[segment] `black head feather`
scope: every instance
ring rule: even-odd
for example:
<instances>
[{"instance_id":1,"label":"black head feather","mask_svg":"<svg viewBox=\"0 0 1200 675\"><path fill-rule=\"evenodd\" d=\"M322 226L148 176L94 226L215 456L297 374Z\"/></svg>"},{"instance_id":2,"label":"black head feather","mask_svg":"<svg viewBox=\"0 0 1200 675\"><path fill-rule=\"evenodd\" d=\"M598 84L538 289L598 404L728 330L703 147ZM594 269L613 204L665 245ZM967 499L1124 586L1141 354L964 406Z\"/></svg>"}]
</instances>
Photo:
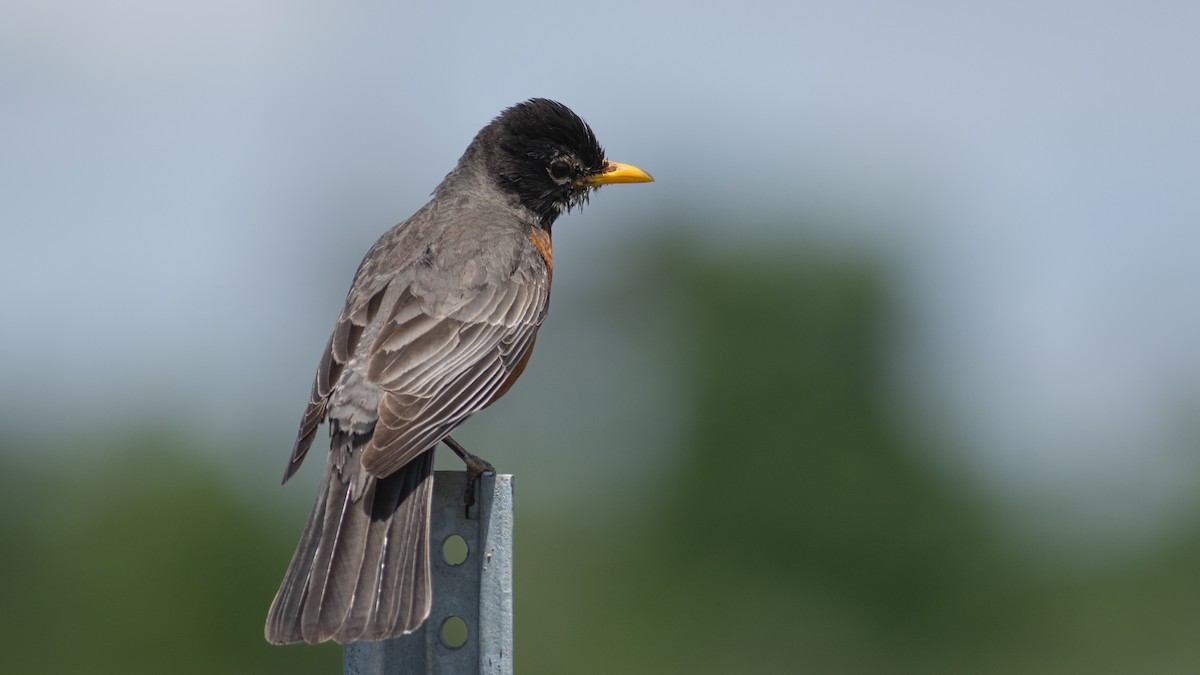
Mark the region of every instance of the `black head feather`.
<instances>
[{"instance_id":1,"label":"black head feather","mask_svg":"<svg viewBox=\"0 0 1200 675\"><path fill-rule=\"evenodd\" d=\"M586 202L591 188L584 182L587 177L600 173L605 165L604 152L589 126L565 105L546 99L532 99L504 111L479 133L472 145L484 149L486 168L502 189L516 196L522 204L536 214L544 227L548 227L561 213Z\"/></svg>"}]
</instances>

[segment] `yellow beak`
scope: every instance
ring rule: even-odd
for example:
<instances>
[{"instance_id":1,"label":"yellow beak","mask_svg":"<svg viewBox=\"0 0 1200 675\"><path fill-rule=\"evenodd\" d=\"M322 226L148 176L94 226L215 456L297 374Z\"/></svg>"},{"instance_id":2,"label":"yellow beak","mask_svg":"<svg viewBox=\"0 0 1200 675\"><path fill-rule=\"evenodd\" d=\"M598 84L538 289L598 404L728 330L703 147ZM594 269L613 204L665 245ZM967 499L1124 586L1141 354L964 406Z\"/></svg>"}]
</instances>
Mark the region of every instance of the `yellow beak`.
<instances>
[{"instance_id":1,"label":"yellow beak","mask_svg":"<svg viewBox=\"0 0 1200 675\"><path fill-rule=\"evenodd\" d=\"M595 187L608 184L654 182L654 177L634 166L610 161L606 161L603 170L599 173L586 178L584 182L591 187Z\"/></svg>"}]
</instances>

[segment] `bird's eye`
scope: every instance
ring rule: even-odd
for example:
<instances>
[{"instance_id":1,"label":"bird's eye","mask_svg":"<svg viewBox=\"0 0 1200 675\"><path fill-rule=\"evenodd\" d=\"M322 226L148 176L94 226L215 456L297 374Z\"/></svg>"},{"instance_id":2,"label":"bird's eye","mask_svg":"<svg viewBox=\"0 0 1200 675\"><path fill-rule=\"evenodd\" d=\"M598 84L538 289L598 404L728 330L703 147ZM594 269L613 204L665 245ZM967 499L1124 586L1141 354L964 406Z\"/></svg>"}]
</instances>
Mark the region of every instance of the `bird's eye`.
<instances>
[{"instance_id":1,"label":"bird's eye","mask_svg":"<svg viewBox=\"0 0 1200 675\"><path fill-rule=\"evenodd\" d=\"M560 158L553 161L550 165L548 170L550 175L554 180L559 181L565 180L571 174L572 166L569 161Z\"/></svg>"}]
</instances>

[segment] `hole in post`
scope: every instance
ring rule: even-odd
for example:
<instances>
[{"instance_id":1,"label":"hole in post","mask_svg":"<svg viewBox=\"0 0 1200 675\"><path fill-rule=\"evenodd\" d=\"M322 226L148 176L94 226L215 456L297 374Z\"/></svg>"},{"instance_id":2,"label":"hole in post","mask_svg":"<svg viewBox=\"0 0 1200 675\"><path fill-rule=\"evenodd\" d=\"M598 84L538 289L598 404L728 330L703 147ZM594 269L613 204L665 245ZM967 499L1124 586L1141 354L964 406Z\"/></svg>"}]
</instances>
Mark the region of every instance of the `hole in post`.
<instances>
[{"instance_id":1,"label":"hole in post","mask_svg":"<svg viewBox=\"0 0 1200 675\"><path fill-rule=\"evenodd\" d=\"M443 541L442 552L443 559L448 565L456 566L461 564L467 560L469 550L467 543L462 536L455 534L449 536Z\"/></svg>"},{"instance_id":2,"label":"hole in post","mask_svg":"<svg viewBox=\"0 0 1200 675\"><path fill-rule=\"evenodd\" d=\"M452 649L457 649L462 647L466 642L468 638L468 629L464 620L457 616L451 616L444 621L441 628L441 637L443 644Z\"/></svg>"}]
</instances>

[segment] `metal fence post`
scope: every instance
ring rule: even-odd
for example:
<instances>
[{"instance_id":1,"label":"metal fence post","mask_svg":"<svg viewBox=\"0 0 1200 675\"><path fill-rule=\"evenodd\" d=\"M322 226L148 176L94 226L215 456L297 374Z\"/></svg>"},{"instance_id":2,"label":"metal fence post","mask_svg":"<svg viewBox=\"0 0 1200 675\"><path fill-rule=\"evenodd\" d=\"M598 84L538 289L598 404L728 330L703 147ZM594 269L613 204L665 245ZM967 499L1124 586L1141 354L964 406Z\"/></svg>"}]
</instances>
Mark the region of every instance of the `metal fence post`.
<instances>
[{"instance_id":1,"label":"metal fence post","mask_svg":"<svg viewBox=\"0 0 1200 675\"><path fill-rule=\"evenodd\" d=\"M466 674L513 675L512 571L513 555L513 479L512 475L484 476L479 480L479 497L468 519L464 515L465 473L440 471L435 473L430 528L431 575L433 584L432 612L423 626L412 634L387 641L352 643L344 646L344 674L349 675L462 675ZM449 645L443 636L446 622L457 616L466 626L466 642L457 647ZM447 561L444 544L456 534L466 542L466 559L456 565Z\"/></svg>"}]
</instances>

